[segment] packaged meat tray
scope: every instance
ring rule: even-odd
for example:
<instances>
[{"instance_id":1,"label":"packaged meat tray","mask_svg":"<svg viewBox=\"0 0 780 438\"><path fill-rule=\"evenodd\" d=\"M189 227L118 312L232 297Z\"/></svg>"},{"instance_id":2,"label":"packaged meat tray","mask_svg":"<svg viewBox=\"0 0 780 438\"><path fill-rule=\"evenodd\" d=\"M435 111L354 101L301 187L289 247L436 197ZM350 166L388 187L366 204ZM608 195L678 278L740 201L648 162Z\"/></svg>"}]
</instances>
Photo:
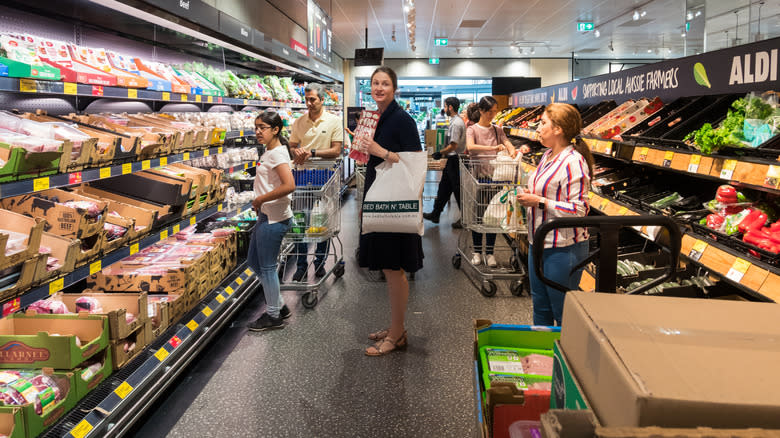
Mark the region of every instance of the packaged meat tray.
<instances>
[{"instance_id":1,"label":"packaged meat tray","mask_svg":"<svg viewBox=\"0 0 780 438\"><path fill-rule=\"evenodd\" d=\"M104 202L60 189L51 189L44 191L3 199L0 202L4 208L31 217L39 217L45 219L48 224L44 230L65 237L81 239L102 232L108 205Z\"/></svg>"},{"instance_id":2,"label":"packaged meat tray","mask_svg":"<svg viewBox=\"0 0 780 438\"><path fill-rule=\"evenodd\" d=\"M39 219L29 217L6 210L0 210L0 269L4 269L8 267L16 265L38 254L42 235L45 223Z\"/></svg>"},{"instance_id":3,"label":"packaged meat tray","mask_svg":"<svg viewBox=\"0 0 780 438\"><path fill-rule=\"evenodd\" d=\"M546 350L521 349L504 347L485 346L480 349L480 353L483 365L483 369L486 373L490 372L495 373L524 374L547 376L552 376L553 352Z\"/></svg>"}]
</instances>

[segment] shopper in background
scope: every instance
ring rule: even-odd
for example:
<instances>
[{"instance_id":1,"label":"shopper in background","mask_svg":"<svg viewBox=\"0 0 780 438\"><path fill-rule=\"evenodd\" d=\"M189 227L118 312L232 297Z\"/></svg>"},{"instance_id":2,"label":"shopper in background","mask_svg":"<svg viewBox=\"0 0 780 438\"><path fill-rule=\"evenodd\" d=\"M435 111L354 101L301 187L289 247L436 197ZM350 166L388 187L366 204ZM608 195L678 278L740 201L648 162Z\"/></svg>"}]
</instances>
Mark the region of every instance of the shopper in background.
<instances>
[{"instance_id":1,"label":"shopper in background","mask_svg":"<svg viewBox=\"0 0 780 438\"><path fill-rule=\"evenodd\" d=\"M441 177L436 198L432 212L423 214L424 218L438 224L441 213L453 193L459 209L461 208L460 187L459 155L466 152L466 127L464 121L457 115L461 103L457 97L452 96L445 99L446 114L451 118L447 136L448 142L446 147L431 156L438 161L443 156L447 156L447 161ZM452 224L452 228L462 228L461 221L459 220Z\"/></svg>"},{"instance_id":2,"label":"shopper in background","mask_svg":"<svg viewBox=\"0 0 780 438\"><path fill-rule=\"evenodd\" d=\"M588 147L579 136L582 128L582 121L579 113L572 105L554 103L547 106L537 129L541 144L550 149L545 152L537 169L529 177L527 192L517 196L517 200L528 208L529 240L529 265L534 325L561 325L565 293L541 282L535 273L532 245L544 245L543 258L544 273L546 277L573 290L578 290L582 269L571 274L571 269L588 256L588 235L587 228L558 229L547 235L544 242L533 242L533 235L536 229L547 220L557 217L587 216L589 209L588 196L593 170L593 157Z\"/></svg>"},{"instance_id":3,"label":"shopper in background","mask_svg":"<svg viewBox=\"0 0 780 438\"><path fill-rule=\"evenodd\" d=\"M475 123L479 122L480 116L479 107L477 103L473 102L468 105L465 111L466 120L465 121L467 128Z\"/></svg>"},{"instance_id":4,"label":"shopper in background","mask_svg":"<svg viewBox=\"0 0 780 438\"><path fill-rule=\"evenodd\" d=\"M417 234L395 233L370 233L360 235L359 265L374 270L382 270L387 280L390 309L391 324L389 328L369 335L370 340L377 342L365 350L367 356L381 356L407 346L407 335L404 324L409 292L409 286L405 272L413 273L423 267L423 253L421 237ZM371 92L381 115L377 125L373 141L369 142L368 151L371 156L367 164L365 180L365 192L368 192L376 177L376 166L386 161L396 163L400 161L399 152L416 152L422 149L415 121L395 101L394 94L397 89L397 77L393 69L383 66L376 69L371 76Z\"/></svg>"},{"instance_id":5,"label":"shopper in background","mask_svg":"<svg viewBox=\"0 0 780 438\"><path fill-rule=\"evenodd\" d=\"M311 158L318 157L333 160L342 155L343 129L341 118L324 110L323 105L324 88L319 84L310 82L305 89L305 100L308 111L306 115L300 117L293 123L290 143L294 164L302 164ZM297 256L297 269L293 276L293 281L303 281L308 271L308 243L297 243L295 252ZM329 250L329 240L325 240L316 244L315 257L315 277L324 277L326 273L324 266ZM313 205L305 205L300 208L312 209Z\"/></svg>"},{"instance_id":6,"label":"shopper in background","mask_svg":"<svg viewBox=\"0 0 780 438\"><path fill-rule=\"evenodd\" d=\"M283 126L282 118L275 112L267 111L260 114L255 121L255 131L257 140L265 145L265 151L258 161L254 183L255 198L252 205L258 217L258 222L252 234L248 252L248 264L259 276L266 302L266 311L253 323L249 326L249 330L260 331L285 327L282 320L290 316L290 310L283 302L277 273L279 256L282 239L291 227L292 210L290 206L295 185L291 169L290 157L281 133Z\"/></svg>"},{"instance_id":7,"label":"shopper in background","mask_svg":"<svg viewBox=\"0 0 780 438\"><path fill-rule=\"evenodd\" d=\"M473 163L475 175L482 180L491 179L493 170L489 163L500 151L506 151L511 157L515 157L517 152L504 133L502 128L492 124L492 121L498 112L498 106L496 100L491 96L485 96L478 102L479 120L467 128L467 147ZM486 265L491 268L498 266L494 254L494 250L496 238L496 233L485 233L485 247L483 248L483 234L472 230L473 252L471 262L475 267L482 263L482 253L484 248ZM477 208L477 217L482 217L493 196L498 193L499 188L490 188L482 190L476 194L478 205L469 208ZM520 152L525 154L529 150L527 146L523 146Z\"/></svg>"}]
</instances>

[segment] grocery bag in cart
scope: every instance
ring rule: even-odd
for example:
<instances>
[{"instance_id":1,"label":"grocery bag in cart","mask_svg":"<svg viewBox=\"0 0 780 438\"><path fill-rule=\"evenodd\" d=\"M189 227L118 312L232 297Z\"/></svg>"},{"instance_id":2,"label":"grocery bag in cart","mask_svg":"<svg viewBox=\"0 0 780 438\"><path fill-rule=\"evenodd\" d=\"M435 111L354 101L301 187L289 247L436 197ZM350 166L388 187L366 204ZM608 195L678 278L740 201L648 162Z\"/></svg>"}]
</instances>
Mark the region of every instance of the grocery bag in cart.
<instances>
[{"instance_id":1,"label":"grocery bag in cart","mask_svg":"<svg viewBox=\"0 0 780 438\"><path fill-rule=\"evenodd\" d=\"M376 167L376 179L365 195L363 206L362 229L363 234L374 232L407 233L415 233L423 236L424 229L422 221L422 194L427 165L426 152L402 152L398 153L400 160L397 164L386 161Z\"/></svg>"}]
</instances>

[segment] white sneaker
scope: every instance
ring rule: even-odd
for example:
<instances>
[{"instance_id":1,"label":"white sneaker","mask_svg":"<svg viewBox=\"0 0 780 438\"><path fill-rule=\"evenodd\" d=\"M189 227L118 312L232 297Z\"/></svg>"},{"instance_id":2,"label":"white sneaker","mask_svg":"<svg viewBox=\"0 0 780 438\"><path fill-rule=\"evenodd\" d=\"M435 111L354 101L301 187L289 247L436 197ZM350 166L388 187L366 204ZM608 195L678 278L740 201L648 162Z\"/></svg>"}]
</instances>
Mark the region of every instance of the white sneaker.
<instances>
[{"instance_id":1,"label":"white sneaker","mask_svg":"<svg viewBox=\"0 0 780 438\"><path fill-rule=\"evenodd\" d=\"M497 267L497 262L493 254L489 254L486 258L486 264L489 266L487 267L493 268Z\"/></svg>"},{"instance_id":2,"label":"white sneaker","mask_svg":"<svg viewBox=\"0 0 780 438\"><path fill-rule=\"evenodd\" d=\"M482 262L481 254L479 253L473 253L471 261L471 264L475 266L479 266Z\"/></svg>"}]
</instances>

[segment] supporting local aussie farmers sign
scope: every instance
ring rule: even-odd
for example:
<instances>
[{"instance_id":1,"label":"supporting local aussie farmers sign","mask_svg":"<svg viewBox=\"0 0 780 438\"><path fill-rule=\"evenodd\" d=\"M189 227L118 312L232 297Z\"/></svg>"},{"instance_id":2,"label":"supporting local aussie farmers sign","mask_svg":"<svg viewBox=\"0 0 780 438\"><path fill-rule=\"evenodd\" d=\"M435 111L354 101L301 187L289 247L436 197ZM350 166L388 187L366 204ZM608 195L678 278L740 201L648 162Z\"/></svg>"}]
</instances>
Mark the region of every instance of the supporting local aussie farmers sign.
<instances>
[{"instance_id":1,"label":"supporting local aussie farmers sign","mask_svg":"<svg viewBox=\"0 0 780 438\"><path fill-rule=\"evenodd\" d=\"M665 103L680 97L771 90L780 88L778 77L780 37L768 40L706 53L699 55L665 61L633 68L623 71L512 94L512 105L516 107L541 105L556 102L584 105L590 105L606 100L622 101L644 97L660 97Z\"/></svg>"}]
</instances>

